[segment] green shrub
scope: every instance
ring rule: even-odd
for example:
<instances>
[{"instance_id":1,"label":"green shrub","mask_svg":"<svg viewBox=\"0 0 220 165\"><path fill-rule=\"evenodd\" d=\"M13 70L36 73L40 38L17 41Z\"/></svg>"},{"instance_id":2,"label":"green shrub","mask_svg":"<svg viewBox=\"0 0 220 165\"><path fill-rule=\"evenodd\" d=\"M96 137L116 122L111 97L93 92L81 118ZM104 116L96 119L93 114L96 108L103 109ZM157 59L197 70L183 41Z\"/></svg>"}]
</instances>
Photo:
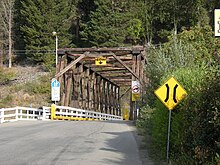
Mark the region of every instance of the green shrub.
<instances>
[{"instance_id":1,"label":"green shrub","mask_svg":"<svg viewBox=\"0 0 220 165\"><path fill-rule=\"evenodd\" d=\"M7 107L8 103L9 105L12 100L13 100L13 96L9 95L6 96L6 97L0 100L0 108L4 108Z\"/></svg>"},{"instance_id":2,"label":"green shrub","mask_svg":"<svg viewBox=\"0 0 220 165\"><path fill-rule=\"evenodd\" d=\"M150 133L152 136L154 145L159 149L163 158L165 159L167 138L168 116L168 111L165 107L154 95L154 90L164 83L169 77L174 76L178 81L186 90L188 95L172 112L172 123L170 141L170 158L173 164L184 164L188 165L193 164L204 164L215 165L219 160L219 156L220 150L219 146L220 118L219 114L220 104L220 80L219 49L218 42L220 41L210 36L213 32L207 27L203 29L196 28L189 31L185 31L176 38L167 43L162 47L149 50L147 55L148 63L146 69L146 73L150 80L147 89L148 92L146 97L147 107L153 111L152 113L148 113L151 117L145 117L140 121L141 125L147 129L150 129Z\"/></svg>"},{"instance_id":3,"label":"green shrub","mask_svg":"<svg viewBox=\"0 0 220 165\"><path fill-rule=\"evenodd\" d=\"M220 140L219 134L220 130L219 120L220 120L219 110L220 108L220 77L212 80L206 80L210 82L208 83L206 82L204 86L199 90L197 95L192 95L191 100L188 100L185 107L186 111L186 116L185 120L188 121L188 125L185 127L191 129L186 129L186 136L185 140L186 144L191 144L184 148L193 150L192 154L194 157L194 161L199 164L212 164L214 165L216 153L219 154L220 150L219 144Z\"/></svg>"},{"instance_id":4,"label":"green shrub","mask_svg":"<svg viewBox=\"0 0 220 165\"><path fill-rule=\"evenodd\" d=\"M13 80L16 75L14 71L10 69L1 69L0 67L0 84L5 84L9 83L10 80Z\"/></svg>"},{"instance_id":5,"label":"green shrub","mask_svg":"<svg viewBox=\"0 0 220 165\"><path fill-rule=\"evenodd\" d=\"M24 87L24 91L28 93L35 94L46 94L46 93L50 94L50 80L48 76L41 76L43 77L39 78L39 81L31 82L26 83Z\"/></svg>"}]
</instances>

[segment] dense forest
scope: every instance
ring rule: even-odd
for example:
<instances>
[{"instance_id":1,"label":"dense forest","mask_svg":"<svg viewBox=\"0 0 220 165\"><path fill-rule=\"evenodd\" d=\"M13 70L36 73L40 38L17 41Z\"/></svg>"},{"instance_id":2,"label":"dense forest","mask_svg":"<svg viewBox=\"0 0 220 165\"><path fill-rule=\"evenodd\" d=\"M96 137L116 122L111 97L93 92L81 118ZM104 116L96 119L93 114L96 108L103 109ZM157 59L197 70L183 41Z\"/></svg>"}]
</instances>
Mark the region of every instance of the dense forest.
<instances>
[{"instance_id":1,"label":"dense forest","mask_svg":"<svg viewBox=\"0 0 220 165\"><path fill-rule=\"evenodd\" d=\"M0 7L0 39L1 43L0 48L3 51L4 59L1 58L1 62L12 63L8 60L14 57L23 58L27 58L33 62L44 62L49 63L53 57L50 57L51 53L55 48L52 32L56 31L58 36L60 48L67 47L90 47L95 46L100 47L127 46L136 44L147 45L163 43L168 41L168 36L182 32L185 29L189 29L195 26L201 27L209 24L213 26L213 9L220 5L219 0L64 0L60 1L56 0L2 0Z\"/></svg>"},{"instance_id":2,"label":"dense forest","mask_svg":"<svg viewBox=\"0 0 220 165\"><path fill-rule=\"evenodd\" d=\"M144 103L142 106L140 118L137 123L138 126L148 132L151 136L157 159L165 160L167 135L168 111L158 100L154 94L154 90L172 75L177 79L186 90L188 94L187 98L173 110L170 146L170 163L180 165L215 165L220 164L220 115L219 111L220 107L220 39L214 37L213 27L214 23L214 8L220 8L220 0L61 0L1 0L0 5L0 68L4 63L4 66L10 67L17 63L28 64L43 64L48 71L54 66L55 62L54 49L55 51L55 38L51 32L57 32L59 48L74 47L116 47L123 46L142 45L146 47L146 56L147 62L145 72L150 81L146 86L146 93L144 97Z\"/></svg>"}]
</instances>

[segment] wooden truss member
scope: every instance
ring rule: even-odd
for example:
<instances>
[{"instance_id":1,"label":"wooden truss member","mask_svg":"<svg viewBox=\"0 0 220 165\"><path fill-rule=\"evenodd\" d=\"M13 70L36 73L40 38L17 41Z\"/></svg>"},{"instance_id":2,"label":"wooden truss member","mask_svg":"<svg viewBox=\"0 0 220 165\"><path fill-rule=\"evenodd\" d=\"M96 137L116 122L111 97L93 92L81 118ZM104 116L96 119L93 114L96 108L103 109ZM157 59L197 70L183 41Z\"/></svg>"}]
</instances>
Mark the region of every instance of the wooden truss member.
<instances>
[{"instance_id":1,"label":"wooden truss member","mask_svg":"<svg viewBox=\"0 0 220 165\"><path fill-rule=\"evenodd\" d=\"M141 53L144 49L141 47L137 48L103 48L99 49L91 48L75 48L71 49L59 50L59 58L57 68L57 72L56 77L61 84L61 105L69 106L73 106L73 107L91 110L117 115L121 115L120 102L120 88L126 86L131 86L131 80L139 80L144 85L143 65L145 58ZM98 66L94 65L95 58L99 57L101 56L105 56L107 60L107 64L104 66Z\"/></svg>"}]
</instances>

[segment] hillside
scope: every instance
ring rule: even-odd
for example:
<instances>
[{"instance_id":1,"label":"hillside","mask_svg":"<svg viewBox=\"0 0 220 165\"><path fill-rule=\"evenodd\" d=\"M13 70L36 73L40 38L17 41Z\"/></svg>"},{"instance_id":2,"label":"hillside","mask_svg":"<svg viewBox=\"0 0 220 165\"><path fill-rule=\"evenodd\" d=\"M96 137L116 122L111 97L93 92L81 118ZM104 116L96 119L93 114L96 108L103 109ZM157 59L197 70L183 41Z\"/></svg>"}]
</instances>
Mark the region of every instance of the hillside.
<instances>
[{"instance_id":1,"label":"hillside","mask_svg":"<svg viewBox=\"0 0 220 165\"><path fill-rule=\"evenodd\" d=\"M37 107L49 105L48 103L50 100L50 73L43 70L44 69L40 66L17 66L10 69L6 68L0 69L0 108L18 106Z\"/></svg>"}]
</instances>

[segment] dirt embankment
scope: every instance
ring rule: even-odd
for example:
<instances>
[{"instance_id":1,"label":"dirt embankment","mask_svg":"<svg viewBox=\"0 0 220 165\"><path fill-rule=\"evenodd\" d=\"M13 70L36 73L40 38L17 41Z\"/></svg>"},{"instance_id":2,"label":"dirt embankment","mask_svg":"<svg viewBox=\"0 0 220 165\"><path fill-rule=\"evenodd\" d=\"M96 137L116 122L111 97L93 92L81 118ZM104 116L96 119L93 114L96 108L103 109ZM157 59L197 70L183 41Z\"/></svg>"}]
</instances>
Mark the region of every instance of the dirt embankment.
<instances>
[{"instance_id":1,"label":"dirt embankment","mask_svg":"<svg viewBox=\"0 0 220 165\"><path fill-rule=\"evenodd\" d=\"M45 105L47 105L49 100L50 93L45 93L36 91L41 89L41 84L43 88L43 86L42 82L46 83L45 85L49 86L48 85L47 83L50 83L49 78L50 73L43 70L44 69L40 66L33 66L35 67L27 66L25 67L21 66L17 66L9 69L3 69L2 71L5 76L7 75L7 72L12 75L9 80L1 82L0 87L0 108L6 107L21 106L26 106L37 107ZM44 80L43 82L42 79L44 79ZM48 82L47 81L46 79L48 79Z\"/></svg>"}]
</instances>

